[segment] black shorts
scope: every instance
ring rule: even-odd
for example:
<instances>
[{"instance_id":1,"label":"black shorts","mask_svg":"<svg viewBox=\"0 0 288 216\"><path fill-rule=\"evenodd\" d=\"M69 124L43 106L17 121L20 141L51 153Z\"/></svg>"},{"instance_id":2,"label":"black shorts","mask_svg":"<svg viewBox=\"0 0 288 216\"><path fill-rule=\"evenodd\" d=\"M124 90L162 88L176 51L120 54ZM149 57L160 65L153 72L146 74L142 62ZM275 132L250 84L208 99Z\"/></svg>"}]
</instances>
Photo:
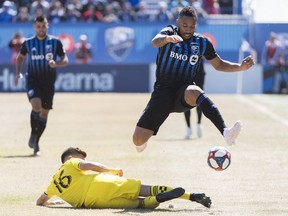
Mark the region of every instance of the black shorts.
<instances>
[{"instance_id":1,"label":"black shorts","mask_svg":"<svg viewBox=\"0 0 288 216\"><path fill-rule=\"evenodd\" d=\"M184 93L186 88L190 85L186 84L176 88L165 88L159 89L155 88L148 103L139 120L137 126L154 131L153 135L156 135L160 127L169 115L170 113L175 112L184 112L194 107L186 103L184 99Z\"/></svg>"},{"instance_id":2,"label":"black shorts","mask_svg":"<svg viewBox=\"0 0 288 216\"><path fill-rule=\"evenodd\" d=\"M46 109L48 110L53 108L53 99L55 91L54 84L55 83L49 85L45 84L45 86L40 83L40 82L36 80L32 77L27 76L26 79L26 88L27 94L29 101L33 98L40 98L42 102L42 108Z\"/></svg>"}]
</instances>

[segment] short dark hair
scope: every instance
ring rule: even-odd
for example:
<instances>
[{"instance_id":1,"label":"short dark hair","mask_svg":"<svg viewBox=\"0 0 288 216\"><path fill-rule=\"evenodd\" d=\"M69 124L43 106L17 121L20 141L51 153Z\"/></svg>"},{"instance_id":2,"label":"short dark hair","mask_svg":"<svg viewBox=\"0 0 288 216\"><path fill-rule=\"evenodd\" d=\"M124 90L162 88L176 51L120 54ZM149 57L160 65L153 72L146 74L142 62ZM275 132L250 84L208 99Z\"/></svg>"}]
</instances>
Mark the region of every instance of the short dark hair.
<instances>
[{"instance_id":1,"label":"short dark hair","mask_svg":"<svg viewBox=\"0 0 288 216\"><path fill-rule=\"evenodd\" d=\"M82 157L86 158L87 155L86 152L82 151L80 148L76 147L77 148L71 147L70 147L64 151L61 156L61 162L64 163L64 159L68 156L71 155L75 155L80 154L84 156Z\"/></svg>"},{"instance_id":2,"label":"short dark hair","mask_svg":"<svg viewBox=\"0 0 288 216\"><path fill-rule=\"evenodd\" d=\"M191 6L186 6L180 11L179 15L179 19L180 18L184 16L192 17L196 22L198 19L196 10Z\"/></svg>"},{"instance_id":3,"label":"short dark hair","mask_svg":"<svg viewBox=\"0 0 288 216\"><path fill-rule=\"evenodd\" d=\"M47 18L45 16L41 15L36 17L35 16L34 23L38 22L42 22L47 21Z\"/></svg>"}]
</instances>

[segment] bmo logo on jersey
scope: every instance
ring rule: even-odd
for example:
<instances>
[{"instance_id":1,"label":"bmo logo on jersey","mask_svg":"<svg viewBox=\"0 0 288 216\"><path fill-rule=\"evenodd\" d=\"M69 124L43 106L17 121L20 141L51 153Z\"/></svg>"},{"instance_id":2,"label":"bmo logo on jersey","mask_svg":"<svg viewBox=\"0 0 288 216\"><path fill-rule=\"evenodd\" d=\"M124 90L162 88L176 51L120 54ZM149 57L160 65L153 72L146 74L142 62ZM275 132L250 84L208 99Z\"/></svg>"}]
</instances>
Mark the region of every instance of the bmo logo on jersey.
<instances>
[{"instance_id":1,"label":"bmo logo on jersey","mask_svg":"<svg viewBox=\"0 0 288 216\"><path fill-rule=\"evenodd\" d=\"M44 59L44 55L31 55L31 59L34 60L43 60Z\"/></svg>"},{"instance_id":2,"label":"bmo logo on jersey","mask_svg":"<svg viewBox=\"0 0 288 216\"><path fill-rule=\"evenodd\" d=\"M192 65L195 65L197 62L199 58L199 56L197 55L193 55L189 57L191 58L188 58L188 56L184 54L174 53L176 52L171 51L170 56L171 57L179 60L186 61L189 59L189 63Z\"/></svg>"}]
</instances>

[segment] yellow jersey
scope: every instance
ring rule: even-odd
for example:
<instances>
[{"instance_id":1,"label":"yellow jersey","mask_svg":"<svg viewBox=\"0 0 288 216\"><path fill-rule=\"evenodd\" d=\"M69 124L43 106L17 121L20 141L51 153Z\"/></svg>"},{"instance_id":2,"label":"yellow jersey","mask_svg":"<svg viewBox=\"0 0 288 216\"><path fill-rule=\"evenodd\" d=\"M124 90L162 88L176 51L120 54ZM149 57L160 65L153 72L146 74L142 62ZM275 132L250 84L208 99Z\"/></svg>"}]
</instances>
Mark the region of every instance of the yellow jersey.
<instances>
[{"instance_id":1,"label":"yellow jersey","mask_svg":"<svg viewBox=\"0 0 288 216\"><path fill-rule=\"evenodd\" d=\"M89 174L85 171L79 169L79 163L84 160L77 158L72 158L67 161L61 166L53 177L44 193L50 198L55 195L59 197L74 207L99 208L135 208L139 205L138 197L140 192L141 182L140 180L129 179L109 174L103 173Z\"/></svg>"}]
</instances>

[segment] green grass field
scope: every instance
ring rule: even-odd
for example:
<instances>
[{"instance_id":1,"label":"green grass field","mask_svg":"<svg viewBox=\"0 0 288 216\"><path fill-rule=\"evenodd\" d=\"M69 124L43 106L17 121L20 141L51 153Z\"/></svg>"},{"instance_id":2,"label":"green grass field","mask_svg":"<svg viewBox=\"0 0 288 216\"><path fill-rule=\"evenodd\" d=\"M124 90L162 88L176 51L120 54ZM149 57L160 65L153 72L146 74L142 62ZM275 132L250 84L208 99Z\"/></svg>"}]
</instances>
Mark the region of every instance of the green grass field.
<instances>
[{"instance_id":1,"label":"green grass field","mask_svg":"<svg viewBox=\"0 0 288 216\"><path fill-rule=\"evenodd\" d=\"M217 216L254 215L258 216L277 215L288 215L288 96L274 95L209 95L219 108L228 126L232 125L237 120L241 120L244 127L235 146L227 146L220 134L208 119L203 116L203 137L199 140L194 133L190 140L184 140L185 128L184 114L171 114L167 120L160 129L158 135L149 141L147 149L141 153L137 153L132 142L132 136L137 121L151 94L121 94L103 93L81 94L56 93L54 100L54 108L50 113L47 126L40 143L41 157L31 157L32 151L27 144L30 131L29 121L31 108L24 93L0 94L1 107L0 105L0 168L2 172L0 179L0 215L50 215L67 215L71 216L90 215L147 215L160 216L173 215ZM212 198L212 205L209 210L197 204L183 200L174 200L161 204L156 210L133 210L115 209L97 210L71 209L69 205L50 207L39 207L35 205L35 201L48 184L51 177L61 164L59 155L69 146L80 147L88 152L87 160L97 161L108 165L122 168L125 177L141 179L143 184L163 184L175 187L180 186L191 192L204 192ZM232 157L232 163L227 170L220 172L212 170L207 164L207 151L215 145L223 145L231 151ZM193 127L196 127L196 113L193 109L192 116ZM168 208L172 203L175 208Z\"/></svg>"}]
</instances>

